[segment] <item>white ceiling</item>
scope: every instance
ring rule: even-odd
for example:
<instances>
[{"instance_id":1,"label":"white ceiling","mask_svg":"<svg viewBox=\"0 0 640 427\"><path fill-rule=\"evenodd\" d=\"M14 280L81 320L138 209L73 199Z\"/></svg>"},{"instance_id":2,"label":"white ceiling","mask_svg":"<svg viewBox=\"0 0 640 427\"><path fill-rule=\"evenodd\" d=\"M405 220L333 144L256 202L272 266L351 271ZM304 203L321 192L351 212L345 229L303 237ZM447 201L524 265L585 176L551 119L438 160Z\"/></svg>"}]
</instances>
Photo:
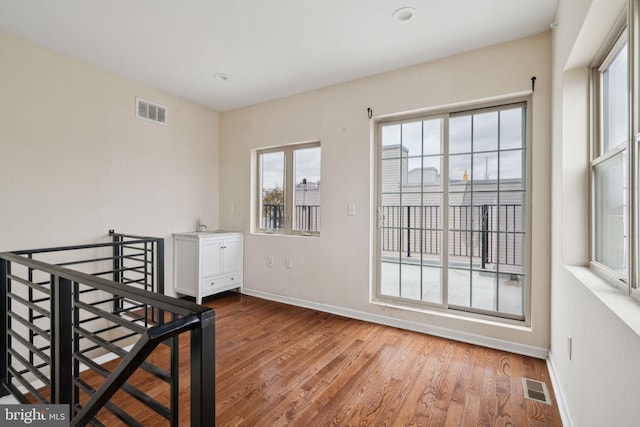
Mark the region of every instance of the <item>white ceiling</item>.
<instances>
[{"instance_id":1,"label":"white ceiling","mask_svg":"<svg viewBox=\"0 0 640 427\"><path fill-rule=\"evenodd\" d=\"M221 111L232 109L413 65L458 53L547 31L554 19L557 0L0 0L0 30L70 55L121 75ZM412 20L402 23L391 19L395 10L406 5L418 11ZM217 73L227 74L231 78L225 83L214 78Z\"/></svg>"}]
</instances>

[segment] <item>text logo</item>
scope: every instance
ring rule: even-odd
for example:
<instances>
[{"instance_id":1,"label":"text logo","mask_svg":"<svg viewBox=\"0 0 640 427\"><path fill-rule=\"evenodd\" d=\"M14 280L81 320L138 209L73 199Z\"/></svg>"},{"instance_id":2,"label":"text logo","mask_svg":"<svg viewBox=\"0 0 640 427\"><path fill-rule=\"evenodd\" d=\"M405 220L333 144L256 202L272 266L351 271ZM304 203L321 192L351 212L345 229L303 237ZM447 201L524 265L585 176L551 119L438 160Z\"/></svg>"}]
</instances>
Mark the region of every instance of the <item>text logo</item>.
<instances>
[{"instance_id":1,"label":"text logo","mask_svg":"<svg viewBox=\"0 0 640 427\"><path fill-rule=\"evenodd\" d=\"M69 405L54 404L50 405L0 405L0 425L5 426L21 426L56 427L69 426Z\"/></svg>"}]
</instances>

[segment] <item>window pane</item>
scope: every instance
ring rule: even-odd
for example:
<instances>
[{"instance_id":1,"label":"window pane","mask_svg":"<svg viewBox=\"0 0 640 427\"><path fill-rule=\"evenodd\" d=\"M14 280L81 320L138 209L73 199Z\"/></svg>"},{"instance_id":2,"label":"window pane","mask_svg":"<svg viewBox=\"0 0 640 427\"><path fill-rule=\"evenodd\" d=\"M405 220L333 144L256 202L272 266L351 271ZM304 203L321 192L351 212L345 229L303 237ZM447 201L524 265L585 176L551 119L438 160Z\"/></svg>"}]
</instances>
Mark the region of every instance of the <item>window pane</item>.
<instances>
[{"instance_id":1,"label":"window pane","mask_svg":"<svg viewBox=\"0 0 640 427\"><path fill-rule=\"evenodd\" d=\"M455 184L455 189L451 187L451 191L465 191L465 185L469 183L472 178L471 155L467 154L463 154L461 155L453 155L449 156L449 182L451 186Z\"/></svg>"},{"instance_id":2,"label":"window pane","mask_svg":"<svg viewBox=\"0 0 640 427\"><path fill-rule=\"evenodd\" d=\"M499 302L498 311L519 316L523 311L524 281L524 276L513 274L500 274L498 278L498 288Z\"/></svg>"},{"instance_id":3,"label":"window pane","mask_svg":"<svg viewBox=\"0 0 640 427\"><path fill-rule=\"evenodd\" d=\"M260 155L261 187L261 212L262 218L260 226L265 229L283 229L284 225L284 172L285 168L283 152L274 152L272 153L265 153Z\"/></svg>"},{"instance_id":4,"label":"window pane","mask_svg":"<svg viewBox=\"0 0 640 427\"><path fill-rule=\"evenodd\" d=\"M470 205L449 205L449 229L448 236L449 258L449 265L460 267L462 266L469 267L472 255L478 246L471 231L472 217L472 210Z\"/></svg>"},{"instance_id":5,"label":"window pane","mask_svg":"<svg viewBox=\"0 0 640 427\"><path fill-rule=\"evenodd\" d=\"M497 152L486 152L478 154L474 154L473 159L473 167L472 180L473 178L474 191L494 191L497 189L498 169L498 156Z\"/></svg>"},{"instance_id":6,"label":"window pane","mask_svg":"<svg viewBox=\"0 0 640 427\"><path fill-rule=\"evenodd\" d=\"M497 308L497 289L496 285L497 281L497 275L492 273L480 272L472 272L472 303L471 307L478 308L484 310L495 311Z\"/></svg>"},{"instance_id":7,"label":"window pane","mask_svg":"<svg viewBox=\"0 0 640 427\"><path fill-rule=\"evenodd\" d=\"M502 110L500 113L500 149L503 150L507 149L520 148L523 146L524 136L523 132L525 128L522 125L524 109L520 107L514 109Z\"/></svg>"},{"instance_id":8,"label":"window pane","mask_svg":"<svg viewBox=\"0 0 640 427\"><path fill-rule=\"evenodd\" d=\"M381 184L381 189L383 194L392 192L397 193L400 191L400 185L404 175L405 178L407 173L403 173L403 164L406 164L406 161L398 158L393 158L389 159L383 158L381 166L381 173L382 177ZM383 155L387 154L386 150Z\"/></svg>"},{"instance_id":9,"label":"window pane","mask_svg":"<svg viewBox=\"0 0 640 427\"><path fill-rule=\"evenodd\" d=\"M400 145L400 133L401 127L398 123L394 125L388 125L382 126L381 131L381 141L383 147L396 145Z\"/></svg>"},{"instance_id":10,"label":"window pane","mask_svg":"<svg viewBox=\"0 0 640 427\"><path fill-rule=\"evenodd\" d=\"M493 259L497 259L499 263L498 269L502 272L524 274L524 233L500 233L495 236L499 239L491 241L493 245L497 244L500 249L499 256L493 256Z\"/></svg>"},{"instance_id":11,"label":"window pane","mask_svg":"<svg viewBox=\"0 0 640 427\"><path fill-rule=\"evenodd\" d=\"M382 295L400 297L400 263L383 259L381 263L380 282L380 291Z\"/></svg>"},{"instance_id":12,"label":"window pane","mask_svg":"<svg viewBox=\"0 0 640 427\"><path fill-rule=\"evenodd\" d=\"M603 106L603 145L602 150L604 154L611 149L627 141L628 137L628 92L627 45L625 44L602 74Z\"/></svg>"},{"instance_id":13,"label":"window pane","mask_svg":"<svg viewBox=\"0 0 640 427\"><path fill-rule=\"evenodd\" d=\"M403 155L410 156L410 157L422 155L422 124L421 120L416 122L402 123L402 139Z\"/></svg>"},{"instance_id":14,"label":"window pane","mask_svg":"<svg viewBox=\"0 0 640 427\"><path fill-rule=\"evenodd\" d=\"M423 157L423 170L422 174L423 190L424 192L440 191L441 187L441 170L442 156L434 156L430 157Z\"/></svg>"},{"instance_id":15,"label":"window pane","mask_svg":"<svg viewBox=\"0 0 640 427\"><path fill-rule=\"evenodd\" d=\"M294 169L295 183L294 202L293 229L301 231L316 232L320 230L320 211L321 189L321 151L320 147L314 147L310 148L298 149L294 151Z\"/></svg>"},{"instance_id":16,"label":"window pane","mask_svg":"<svg viewBox=\"0 0 640 427\"><path fill-rule=\"evenodd\" d=\"M442 127L443 119L434 119L432 120L424 120L423 125L424 138L423 145L423 155L434 155L442 153Z\"/></svg>"},{"instance_id":17,"label":"window pane","mask_svg":"<svg viewBox=\"0 0 640 427\"><path fill-rule=\"evenodd\" d=\"M609 268L621 274L626 276L627 266L626 261L627 235L627 191L626 150L594 166L595 226L595 260L603 264Z\"/></svg>"},{"instance_id":18,"label":"window pane","mask_svg":"<svg viewBox=\"0 0 640 427\"><path fill-rule=\"evenodd\" d=\"M403 193L419 193L422 191L423 173L423 157L414 157L405 160L408 165L408 173L406 181L405 181L402 189ZM419 201L419 196L417 198Z\"/></svg>"},{"instance_id":19,"label":"window pane","mask_svg":"<svg viewBox=\"0 0 640 427\"><path fill-rule=\"evenodd\" d=\"M419 265L406 263L402 263L401 268L401 280L399 294L400 297L414 300L420 300L422 287L421 282L421 275L422 269Z\"/></svg>"},{"instance_id":20,"label":"window pane","mask_svg":"<svg viewBox=\"0 0 640 427\"><path fill-rule=\"evenodd\" d=\"M512 150L510 151L505 151L500 153L500 187L502 191L509 189L524 189L524 181L523 176L525 161L525 152L522 150Z\"/></svg>"},{"instance_id":21,"label":"window pane","mask_svg":"<svg viewBox=\"0 0 640 427\"><path fill-rule=\"evenodd\" d=\"M449 278L448 289L448 304L466 307L471 307L471 272L467 270L456 269L454 268L449 268L448 273Z\"/></svg>"},{"instance_id":22,"label":"window pane","mask_svg":"<svg viewBox=\"0 0 640 427\"><path fill-rule=\"evenodd\" d=\"M442 291L441 276L442 270L441 268L427 267L422 267L422 300L438 304L442 303Z\"/></svg>"},{"instance_id":23,"label":"window pane","mask_svg":"<svg viewBox=\"0 0 640 427\"><path fill-rule=\"evenodd\" d=\"M453 154L456 153L467 153L471 152L471 116L467 115L468 116L452 117L449 121L450 131L449 152Z\"/></svg>"},{"instance_id":24,"label":"window pane","mask_svg":"<svg viewBox=\"0 0 640 427\"><path fill-rule=\"evenodd\" d=\"M473 152L488 151L493 151L498 149L498 111L493 111L493 112L477 114L473 115Z\"/></svg>"},{"instance_id":25,"label":"window pane","mask_svg":"<svg viewBox=\"0 0 640 427\"><path fill-rule=\"evenodd\" d=\"M524 205L525 197L525 192L501 192L499 195L499 203L497 207L498 223L498 230L502 232L513 233L517 232L524 233L525 229Z\"/></svg>"}]
</instances>

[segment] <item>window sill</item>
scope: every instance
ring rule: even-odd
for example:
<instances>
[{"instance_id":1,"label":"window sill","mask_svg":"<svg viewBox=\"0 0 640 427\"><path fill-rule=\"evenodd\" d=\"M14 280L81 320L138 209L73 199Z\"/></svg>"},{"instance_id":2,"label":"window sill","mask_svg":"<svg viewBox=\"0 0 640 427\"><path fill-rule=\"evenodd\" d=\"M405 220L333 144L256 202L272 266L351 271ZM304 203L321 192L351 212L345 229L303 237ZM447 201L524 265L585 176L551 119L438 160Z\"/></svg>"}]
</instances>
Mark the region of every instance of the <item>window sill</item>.
<instances>
[{"instance_id":1,"label":"window sill","mask_svg":"<svg viewBox=\"0 0 640 427\"><path fill-rule=\"evenodd\" d=\"M250 234L258 236L272 236L302 238L319 238L321 234L317 233L308 234L300 233L292 233L276 232L258 231L254 231Z\"/></svg>"},{"instance_id":2,"label":"window sill","mask_svg":"<svg viewBox=\"0 0 640 427\"><path fill-rule=\"evenodd\" d=\"M566 269L601 301L606 307L639 336L640 336L640 303L634 298L610 284L603 278L599 276L587 267L581 266L565 265Z\"/></svg>"},{"instance_id":3,"label":"window sill","mask_svg":"<svg viewBox=\"0 0 640 427\"><path fill-rule=\"evenodd\" d=\"M373 304L396 309L421 313L454 320L481 324L487 326L497 327L511 329L526 332L531 332L532 328L523 320L517 320L470 312L463 312L458 310L445 308L445 307L440 308L435 306L430 307L424 306L412 305L406 302L402 303L383 297L373 297L370 301Z\"/></svg>"}]
</instances>

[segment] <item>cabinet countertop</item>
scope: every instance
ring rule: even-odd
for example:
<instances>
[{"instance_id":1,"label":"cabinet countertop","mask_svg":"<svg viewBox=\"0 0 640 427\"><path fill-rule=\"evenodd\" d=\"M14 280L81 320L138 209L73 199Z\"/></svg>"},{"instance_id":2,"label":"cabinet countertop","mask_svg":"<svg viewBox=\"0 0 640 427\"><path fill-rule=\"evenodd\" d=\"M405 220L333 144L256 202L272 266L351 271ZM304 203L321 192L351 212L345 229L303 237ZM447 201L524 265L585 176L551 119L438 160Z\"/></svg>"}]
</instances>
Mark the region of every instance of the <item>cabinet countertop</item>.
<instances>
[{"instance_id":1,"label":"cabinet countertop","mask_svg":"<svg viewBox=\"0 0 640 427\"><path fill-rule=\"evenodd\" d=\"M182 236L196 238L220 237L227 235L240 235L243 233L236 231L218 230L213 231L204 231L198 232L194 231L190 232L183 232L173 233L174 236Z\"/></svg>"}]
</instances>

